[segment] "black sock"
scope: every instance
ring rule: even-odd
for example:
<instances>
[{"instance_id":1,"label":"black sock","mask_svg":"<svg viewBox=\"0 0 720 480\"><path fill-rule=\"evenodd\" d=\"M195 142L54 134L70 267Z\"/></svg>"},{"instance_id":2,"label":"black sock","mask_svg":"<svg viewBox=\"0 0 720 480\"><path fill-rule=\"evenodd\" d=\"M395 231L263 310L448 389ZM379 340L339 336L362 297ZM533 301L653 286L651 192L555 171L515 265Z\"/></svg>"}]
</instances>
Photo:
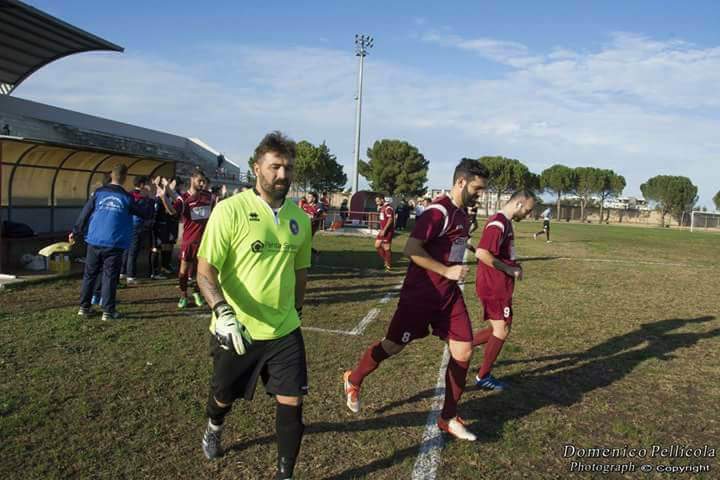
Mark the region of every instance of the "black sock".
<instances>
[{"instance_id":1,"label":"black sock","mask_svg":"<svg viewBox=\"0 0 720 480\"><path fill-rule=\"evenodd\" d=\"M212 392L209 395L208 402L206 408L206 413L210 420L213 425L218 426L223 425L224 419L226 415L231 411L232 405L228 405L227 407L220 407L217 403Z\"/></svg>"},{"instance_id":2,"label":"black sock","mask_svg":"<svg viewBox=\"0 0 720 480\"><path fill-rule=\"evenodd\" d=\"M293 406L283 405L278 403L276 413L276 425L278 457L278 479L290 478L293 473L295 461L298 455L304 430L304 426L302 422L302 405L298 406Z\"/></svg>"},{"instance_id":3,"label":"black sock","mask_svg":"<svg viewBox=\"0 0 720 480\"><path fill-rule=\"evenodd\" d=\"M155 275L159 274L159 252L155 251L151 251L150 256L150 264L151 276L155 276Z\"/></svg>"},{"instance_id":4,"label":"black sock","mask_svg":"<svg viewBox=\"0 0 720 480\"><path fill-rule=\"evenodd\" d=\"M171 270L172 252L171 250L164 250L161 252L162 262L162 266L167 270Z\"/></svg>"}]
</instances>

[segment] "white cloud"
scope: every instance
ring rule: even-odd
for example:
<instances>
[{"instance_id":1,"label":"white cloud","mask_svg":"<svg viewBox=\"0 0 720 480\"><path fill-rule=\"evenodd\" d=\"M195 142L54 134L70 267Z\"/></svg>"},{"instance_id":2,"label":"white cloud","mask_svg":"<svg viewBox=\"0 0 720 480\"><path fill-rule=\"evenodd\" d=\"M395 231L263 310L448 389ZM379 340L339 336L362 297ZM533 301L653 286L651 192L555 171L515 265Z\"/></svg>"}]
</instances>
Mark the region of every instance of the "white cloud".
<instances>
[{"instance_id":1,"label":"white cloud","mask_svg":"<svg viewBox=\"0 0 720 480\"><path fill-rule=\"evenodd\" d=\"M523 67L534 63L540 60L540 58L530 56L528 48L523 44L516 42L499 40L486 38L464 39L456 35L433 32L429 32L420 37L423 41L440 45L453 47L473 52L487 59L516 67Z\"/></svg>"},{"instance_id":2,"label":"white cloud","mask_svg":"<svg viewBox=\"0 0 720 480\"><path fill-rule=\"evenodd\" d=\"M501 79L469 78L382 61L378 56L367 57L362 154L374 139L396 137L415 143L431 161L430 184L446 185L455 162L462 156L500 154L521 159L537 172L554 163L599 165L615 169L628 177L628 193L639 193L639 183L658 173L689 175L700 187L702 202L709 206L712 195L720 188L718 139L717 86L720 82L720 47L704 48L678 41L660 41L625 33L611 35L607 44L590 53L560 46L547 53L535 52L520 43L488 39L470 39L433 33L420 36L423 41L462 51L510 67ZM141 54L83 54L47 66L18 89L15 95L152 128L200 138L243 165L257 141L268 130L279 129L314 142L326 141L350 172L353 144L356 58L346 52L327 48L289 47L285 49L218 45L188 51L182 61L172 62Z\"/></svg>"}]
</instances>

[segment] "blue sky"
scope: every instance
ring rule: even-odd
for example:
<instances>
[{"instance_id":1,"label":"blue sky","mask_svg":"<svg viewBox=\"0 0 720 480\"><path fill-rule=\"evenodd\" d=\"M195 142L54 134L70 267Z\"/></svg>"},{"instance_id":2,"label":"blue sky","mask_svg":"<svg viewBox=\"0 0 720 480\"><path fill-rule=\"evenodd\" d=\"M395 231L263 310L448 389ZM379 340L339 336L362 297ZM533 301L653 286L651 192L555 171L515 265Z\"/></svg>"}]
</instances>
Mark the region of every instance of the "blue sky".
<instances>
[{"instance_id":1,"label":"blue sky","mask_svg":"<svg viewBox=\"0 0 720 480\"><path fill-rule=\"evenodd\" d=\"M350 175L353 144L356 60L352 53L354 33L371 33L377 41L366 62L362 152L377 138L402 138L416 145L430 161L429 187L447 186L454 164L463 156L502 155L520 159L538 172L554 163L612 168L628 178L627 194L639 194L639 184L655 174L687 175L700 187L700 205L712 206L711 198L720 188L720 39L720 4L716 2L611 1L495 2L286 2L119 2L28 0L37 7L126 48L125 54L90 53L69 57L41 70L15 91L18 96L178 134L200 138L243 165L256 143L268 130L281 129L298 139L327 143Z\"/></svg>"}]
</instances>

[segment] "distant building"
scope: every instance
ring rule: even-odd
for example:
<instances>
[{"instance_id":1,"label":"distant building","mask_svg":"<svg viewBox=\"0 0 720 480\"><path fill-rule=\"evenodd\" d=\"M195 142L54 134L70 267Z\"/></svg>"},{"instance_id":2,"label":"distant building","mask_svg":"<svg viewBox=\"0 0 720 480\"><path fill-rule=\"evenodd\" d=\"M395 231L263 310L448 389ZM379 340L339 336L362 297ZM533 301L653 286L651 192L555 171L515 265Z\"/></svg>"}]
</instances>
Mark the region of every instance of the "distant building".
<instances>
[{"instance_id":1,"label":"distant building","mask_svg":"<svg viewBox=\"0 0 720 480\"><path fill-rule=\"evenodd\" d=\"M476 204L479 209L486 209L489 211L495 211L500 209L510 198L511 194L507 193L500 194L499 201L496 193L489 191L482 191L479 196ZM432 188L428 190L426 195L417 199L418 201L427 198L434 199L441 194L449 195L451 188Z\"/></svg>"},{"instance_id":2,"label":"distant building","mask_svg":"<svg viewBox=\"0 0 720 480\"><path fill-rule=\"evenodd\" d=\"M604 206L605 208L626 210L650 210L647 200L639 198L633 197L617 197L619 198L609 199L605 201Z\"/></svg>"}]
</instances>

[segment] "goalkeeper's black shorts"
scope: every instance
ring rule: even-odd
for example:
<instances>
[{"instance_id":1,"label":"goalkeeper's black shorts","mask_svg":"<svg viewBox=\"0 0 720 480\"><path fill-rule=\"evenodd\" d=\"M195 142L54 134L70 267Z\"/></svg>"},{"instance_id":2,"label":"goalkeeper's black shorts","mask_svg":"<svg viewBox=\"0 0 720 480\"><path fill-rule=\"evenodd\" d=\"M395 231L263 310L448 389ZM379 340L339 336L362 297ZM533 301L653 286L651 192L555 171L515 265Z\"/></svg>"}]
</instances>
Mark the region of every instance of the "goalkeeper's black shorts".
<instances>
[{"instance_id":1,"label":"goalkeeper's black shorts","mask_svg":"<svg viewBox=\"0 0 720 480\"><path fill-rule=\"evenodd\" d=\"M242 397L249 401L253 398L258 378L262 379L266 392L270 395L277 395L299 397L308 393L307 369L304 342L300 327L280 339L254 341L247 349L244 355L237 355L234 349L224 350L212 334L210 340L210 352L214 365L210 388L216 400L222 403L230 403L236 399Z\"/></svg>"}]
</instances>

